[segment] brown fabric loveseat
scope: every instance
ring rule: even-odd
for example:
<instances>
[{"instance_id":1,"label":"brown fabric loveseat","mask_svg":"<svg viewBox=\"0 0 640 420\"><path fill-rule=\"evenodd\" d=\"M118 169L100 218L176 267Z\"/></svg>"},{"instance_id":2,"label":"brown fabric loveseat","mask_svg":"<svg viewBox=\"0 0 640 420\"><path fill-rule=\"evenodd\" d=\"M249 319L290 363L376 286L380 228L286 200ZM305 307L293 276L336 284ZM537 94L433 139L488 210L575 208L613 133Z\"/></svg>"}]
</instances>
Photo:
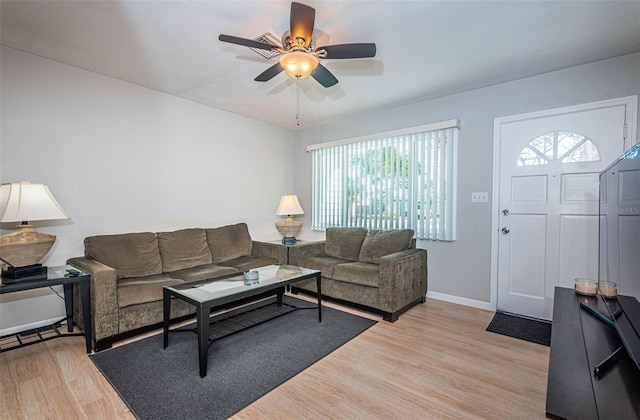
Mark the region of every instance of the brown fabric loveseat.
<instances>
[{"instance_id":1,"label":"brown fabric loveseat","mask_svg":"<svg viewBox=\"0 0 640 420\"><path fill-rule=\"evenodd\" d=\"M399 314L416 304L425 302L427 287L427 250L415 248L414 231L410 229L398 230L368 230L364 228L329 228L326 232L326 241L302 243L290 248L290 264L322 271L322 295L382 311L384 320L395 322L398 318ZM317 293L315 282L306 280L295 284L293 291L304 290Z\"/></svg>"},{"instance_id":2,"label":"brown fabric loveseat","mask_svg":"<svg viewBox=\"0 0 640 420\"><path fill-rule=\"evenodd\" d=\"M68 263L91 274L91 303L94 350L98 351L110 347L115 340L134 334L139 330L161 323L163 319L162 306L163 286L204 279L248 270L261 266L285 263L286 254L282 247L275 244L252 241L245 223L214 228L195 228L155 233L148 232L93 236L84 239L85 256L68 259ZM177 299L171 306L171 319L195 313L194 307ZM75 317L81 318L81 311L75 310ZM78 319L78 324L82 326L82 320ZM79 303L79 296L74 300Z\"/></svg>"}]
</instances>

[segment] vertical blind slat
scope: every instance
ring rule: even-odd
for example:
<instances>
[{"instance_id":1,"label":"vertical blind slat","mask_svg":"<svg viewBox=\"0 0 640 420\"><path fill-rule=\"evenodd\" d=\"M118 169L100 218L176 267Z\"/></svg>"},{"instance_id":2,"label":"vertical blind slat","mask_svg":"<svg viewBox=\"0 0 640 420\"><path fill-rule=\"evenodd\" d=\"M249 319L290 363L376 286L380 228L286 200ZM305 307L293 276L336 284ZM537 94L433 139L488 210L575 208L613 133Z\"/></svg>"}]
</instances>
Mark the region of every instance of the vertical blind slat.
<instances>
[{"instance_id":1,"label":"vertical blind slat","mask_svg":"<svg viewBox=\"0 0 640 420\"><path fill-rule=\"evenodd\" d=\"M457 127L340 145L312 151L312 174L313 178L312 193L312 230L322 230L332 226L360 226L376 229L414 228L417 238L435 240L455 240L455 214Z\"/></svg>"}]
</instances>

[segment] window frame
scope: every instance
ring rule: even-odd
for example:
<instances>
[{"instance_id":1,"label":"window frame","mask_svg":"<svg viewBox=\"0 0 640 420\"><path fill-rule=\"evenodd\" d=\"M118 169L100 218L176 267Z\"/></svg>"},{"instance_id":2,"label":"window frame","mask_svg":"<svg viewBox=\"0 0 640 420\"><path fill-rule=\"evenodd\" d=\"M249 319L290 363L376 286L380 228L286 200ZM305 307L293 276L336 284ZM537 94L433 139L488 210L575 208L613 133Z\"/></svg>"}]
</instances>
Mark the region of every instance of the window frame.
<instances>
[{"instance_id":1,"label":"window frame","mask_svg":"<svg viewBox=\"0 0 640 420\"><path fill-rule=\"evenodd\" d=\"M323 231L332 226L359 226L375 229L413 228L418 239L445 241L456 241L457 177L457 155L460 120L455 119L436 123L347 139L311 145L306 150L312 153L312 230ZM358 188L348 181L355 179L362 181L363 188L370 185L365 182L364 177L373 185L372 178L386 183L384 193L374 196L375 203L384 202L391 208L362 215L362 210L349 210L348 204L353 197L351 189ZM442 179L435 187L428 187L424 180L431 181L433 174L426 177L419 172L428 166L423 157L418 157L418 143L432 142L428 149L432 155L427 159L439 159L435 168L428 167L430 172L435 171ZM390 156L381 157L385 154L394 153L393 161L381 165L391 165L392 176L375 178L369 173L370 159L383 161ZM429 223L420 222L427 213L432 213L435 208L432 204L427 211L419 206L424 201L434 202L434 198L440 200L435 216L429 217ZM362 169L354 176L352 167L362 163L363 158L368 168ZM326 198L332 195L337 199L320 202L317 197ZM360 198L372 199L370 195L360 193ZM365 206L361 199L360 206L369 207L370 199ZM424 189L430 190L425 201ZM338 188L338 192L331 195L330 190ZM328 157L331 152L342 154ZM407 173L398 177L396 172ZM434 133L441 136L433 139ZM401 214L398 210L407 207ZM432 188L437 190L434 197ZM382 200L386 195L387 201ZM349 174L355 177L350 179Z\"/></svg>"}]
</instances>

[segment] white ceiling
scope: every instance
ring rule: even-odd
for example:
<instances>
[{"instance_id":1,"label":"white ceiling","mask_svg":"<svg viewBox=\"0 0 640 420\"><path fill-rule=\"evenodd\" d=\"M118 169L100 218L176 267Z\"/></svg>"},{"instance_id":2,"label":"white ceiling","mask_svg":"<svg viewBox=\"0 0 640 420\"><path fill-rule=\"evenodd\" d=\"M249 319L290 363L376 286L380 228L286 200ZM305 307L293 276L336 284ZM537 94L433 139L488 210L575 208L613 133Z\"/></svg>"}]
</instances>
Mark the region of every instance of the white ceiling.
<instances>
[{"instance_id":1,"label":"white ceiling","mask_svg":"<svg viewBox=\"0 0 640 420\"><path fill-rule=\"evenodd\" d=\"M640 0L620 1L330 1L301 1L316 9L316 45L362 42L376 42L378 54L374 59L344 60L324 60L323 64L340 80L336 86L326 89L311 78L297 82L283 72L268 82L254 82L254 78L273 63L248 48L218 41L221 33L252 39L269 31L280 37L289 27L290 1L119 1L58 1L2 0L0 4L2 45L288 128L296 128L297 98L302 128L345 115L447 95L640 51Z\"/></svg>"}]
</instances>

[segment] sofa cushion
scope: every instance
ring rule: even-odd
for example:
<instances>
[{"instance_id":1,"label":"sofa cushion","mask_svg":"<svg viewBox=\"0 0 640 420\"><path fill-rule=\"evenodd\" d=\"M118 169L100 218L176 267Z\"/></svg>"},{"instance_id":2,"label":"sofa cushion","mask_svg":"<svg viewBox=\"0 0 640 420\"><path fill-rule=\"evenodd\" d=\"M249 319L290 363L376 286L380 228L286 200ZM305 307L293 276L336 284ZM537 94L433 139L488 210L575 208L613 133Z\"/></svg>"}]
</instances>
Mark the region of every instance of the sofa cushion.
<instances>
[{"instance_id":1,"label":"sofa cushion","mask_svg":"<svg viewBox=\"0 0 640 420\"><path fill-rule=\"evenodd\" d=\"M204 229L192 228L194 229L185 229L172 232L161 232L157 233L158 243L164 272L169 272L197 266L212 263L211 253L206 238L206 234Z\"/></svg>"},{"instance_id":2,"label":"sofa cushion","mask_svg":"<svg viewBox=\"0 0 640 420\"><path fill-rule=\"evenodd\" d=\"M302 267L321 271L321 276L327 278L333 278L334 267L340 264L349 262L351 261L335 257L325 256L309 256L307 257L303 257L298 260L298 266Z\"/></svg>"},{"instance_id":3,"label":"sofa cushion","mask_svg":"<svg viewBox=\"0 0 640 420\"><path fill-rule=\"evenodd\" d=\"M186 282L203 280L229 274L237 273L239 271L232 267L226 267L214 264L208 264L184 269L166 273L166 274L172 278L184 280Z\"/></svg>"},{"instance_id":4,"label":"sofa cushion","mask_svg":"<svg viewBox=\"0 0 640 420\"><path fill-rule=\"evenodd\" d=\"M277 259L273 258L265 257L260 257L244 256L218 263L222 266L233 267L239 271L243 272L260 267L279 264L278 263Z\"/></svg>"},{"instance_id":5,"label":"sofa cushion","mask_svg":"<svg viewBox=\"0 0 640 420\"><path fill-rule=\"evenodd\" d=\"M119 280L117 286L118 307L121 308L137 304L159 301L163 300L163 286L169 286L184 283L181 279L175 279L163 274L141 277L133 277Z\"/></svg>"},{"instance_id":6,"label":"sofa cushion","mask_svg":"<svg viewBox=\"0 0 640 420\"><path fill-rule=\"evenodd\" d=\"M355 284L373 287L379 287L379 276L380 266L377 264L361 262L354 262L350 263L339 264L335 266L333 274L333 280L342 281Z\"/></svg>"},{"instance_id":7,"label":"sofa cushion","mask_svg":"<svg viewBox=\"0 0 640 420\"><path fill-rule=\"evenodd\" d=\"M371 263L379 263L380 257L405 250L411 247L414 231L411 229L404 229L402 230L369 230L362 244L359 256L359 261Z\"/></svg>"},{"instance_id":8,"label":"sofa cushion","mask_svg":"<svg viewBox=\"0 0 640 420\"><path fill-rule=\"evenodd\" d=\"M206 229L207 242L212 256L213 263L217 263L244 256L250 256L252 252L252 240L249 234L246 223L238 223L240 224L231 225L218 228L212 228Z\"/></svg>"},{"instance_id":9,"label":"sofa cushion","mask_svg":"<svg viewBox=\"0 0 640 420\"><path fill-rule=\"evenodd\" d=\"M130 233L124 234L91 236L84 239L85 255L115 269L119 278L151 276L162 273L162 263L156 234L148 232L142 233Z\"/></svg>"},{"instance_id":10,"label":"sofa cushion","mask_svg":"<svg viewBox=\"0 0 640 420\"><path fill-rule=\"evenodd\" d=\"M326 255L342 259L353 261L358 261L360 250L367 233L367 228L328 228L326 231L325 251Z\"/></svg>"}]
</instances>

